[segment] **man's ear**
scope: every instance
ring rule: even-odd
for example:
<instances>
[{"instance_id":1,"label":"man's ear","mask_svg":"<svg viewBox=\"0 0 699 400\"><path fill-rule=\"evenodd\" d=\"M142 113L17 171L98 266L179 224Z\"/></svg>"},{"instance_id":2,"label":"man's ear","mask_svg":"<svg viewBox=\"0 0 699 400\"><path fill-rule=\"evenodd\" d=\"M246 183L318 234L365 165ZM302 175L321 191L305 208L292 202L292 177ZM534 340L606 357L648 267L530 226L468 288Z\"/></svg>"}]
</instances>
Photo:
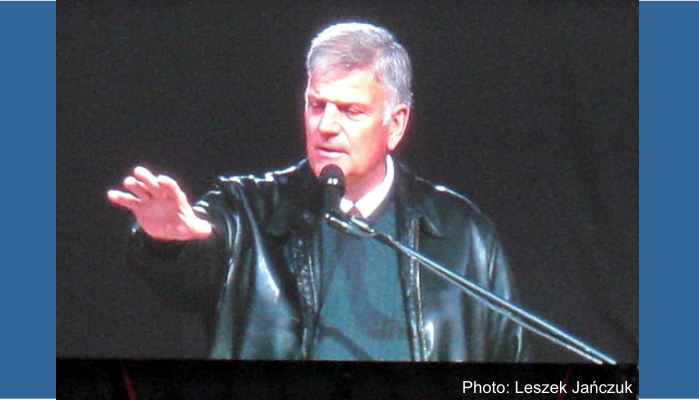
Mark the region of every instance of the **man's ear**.
<instances>
[{"instance_id":1,"label":"man's ear","mask_svg":"<svg viewBox=\"0 0 699 400\"><path fill-rule=\"evenodd\" d=\"M389 135L387 143L389 151L394 151L402 140L406 132L410 116L410 107L401 103L396 106L393 110L389 122Z\"/></svg>"}]
</instances>

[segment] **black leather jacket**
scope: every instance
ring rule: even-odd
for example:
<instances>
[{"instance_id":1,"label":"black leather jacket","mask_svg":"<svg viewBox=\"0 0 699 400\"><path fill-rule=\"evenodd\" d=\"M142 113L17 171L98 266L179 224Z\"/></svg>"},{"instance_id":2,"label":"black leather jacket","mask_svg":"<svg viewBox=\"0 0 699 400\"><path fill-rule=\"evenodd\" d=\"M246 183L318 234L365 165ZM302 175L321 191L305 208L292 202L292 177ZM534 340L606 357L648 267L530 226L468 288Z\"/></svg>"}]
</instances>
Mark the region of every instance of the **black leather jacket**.
<instances>
[{"instance_id":1,"label":"black leather jacket","mask_svg":"<svg viewBox=\"0 0 699 400\"><path fill-rule=\"evenodd\" d=\"M152 242L136 229L132 254L139 269L150 277L160 291L184 305L204 313L210 339L210 357L218 359L311 359L318 306L318 280L321 270L317 232L316 181L305 160L293 169L265 174L264 178L246 177L220 178L215 189L203 197L194 209L213 224L216 233L211 239L185 244ZM397 211L397 231L399 240L476 283L508 299L513 298L512 279L496 233L491 222L465 197L416 177L397 162L394 192ZM400 257L399 267L409 334L411 359L417 361L521 361L523 356L521 329L407 258Z\"/></svg>"}]
</instances>

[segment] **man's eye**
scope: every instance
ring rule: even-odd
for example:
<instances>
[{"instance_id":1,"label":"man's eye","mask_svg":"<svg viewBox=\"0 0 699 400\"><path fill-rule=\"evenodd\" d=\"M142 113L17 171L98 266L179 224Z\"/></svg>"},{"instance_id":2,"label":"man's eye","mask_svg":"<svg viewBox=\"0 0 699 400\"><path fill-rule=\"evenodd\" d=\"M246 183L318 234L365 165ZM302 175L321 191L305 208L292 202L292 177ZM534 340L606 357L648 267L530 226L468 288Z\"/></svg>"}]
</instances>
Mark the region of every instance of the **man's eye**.
<instances>
[{"instance_id":1,"label":"man's eye","mask_svg":"<svg viewBox=\"0 0 699 400\"><path fill-rule=\"evenodd\" d=\"M358 117L363 115L364 113L364 111L358 108L353 107L349 107L351 108L346 109L346 114L351 117Z\"/></svg>"},{"instance_id":2,"label":"man's eye","mask_svg":"<svg viewBox=\"0 0 699 400\"><path fill-rule=\"evenodd\" d=\"M325 108L325 104L323 102L315 101L311 101L309 104L309 108L312 110L317 111L322 110Z\"/></svg>"}]
</instances>

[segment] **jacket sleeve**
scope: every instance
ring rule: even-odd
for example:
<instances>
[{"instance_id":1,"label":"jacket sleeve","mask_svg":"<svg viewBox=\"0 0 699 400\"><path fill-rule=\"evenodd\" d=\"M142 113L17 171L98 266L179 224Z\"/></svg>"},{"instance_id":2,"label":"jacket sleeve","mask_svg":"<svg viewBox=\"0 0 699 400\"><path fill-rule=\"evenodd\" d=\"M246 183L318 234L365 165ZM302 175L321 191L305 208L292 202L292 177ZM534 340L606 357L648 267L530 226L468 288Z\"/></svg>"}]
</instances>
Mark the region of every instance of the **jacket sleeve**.
<instances>
[{"instance_id":1,"label":"jacket sleeve","mask_svg":"<svg viewBox=\"0 0 699 400\"><path fill-rule=\"evenodd\" d=\"M193 206L198 216L210 222L214 229L214 234L209 239L184 242L164 242L153 239L143 232L138 223L133 223L127 258L128 267L143 277L148 282L152 289L167 301L175 304L186 310L200 311L204 307L214 306L222 289L223 276L226 272L226 259L230 257L229 248L225 245L235 237L237 213L228 198L220 190L212 190Z\"/></svg>"}]
</instances>

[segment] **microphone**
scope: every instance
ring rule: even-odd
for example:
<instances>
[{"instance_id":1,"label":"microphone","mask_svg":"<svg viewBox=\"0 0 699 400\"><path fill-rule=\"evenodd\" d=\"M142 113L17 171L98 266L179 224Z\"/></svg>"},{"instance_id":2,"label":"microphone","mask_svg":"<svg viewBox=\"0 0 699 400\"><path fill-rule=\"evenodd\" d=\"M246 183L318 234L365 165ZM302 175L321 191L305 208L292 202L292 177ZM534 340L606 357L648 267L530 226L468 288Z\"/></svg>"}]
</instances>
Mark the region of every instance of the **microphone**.
<instances>
[{"instance_id":1,"label":"microphone","mask_svg":"<svg viewBox=\"0 0 699 400\"><path fill-rule=\"evenodd\" d=\"M343 172L337 165L329 164L323 168L318 179L322 189L323 202L322 205L322 212L324 216L335 214L341 214L340 207L340 201L344 194L345 190L345 178Z\"/></svg>"},{"instance_id":2,"label":"microphone","mask_svg":"<svg viewBox=\"0 0 699 400\"><path fill-rule=\"evenodd\" d=\"M347 215L340 210L340 202L345 190L345 180L344 173L337 165L329 164L323 168L318 179L321 187L323 199L322 212L323 218L333 227L347 234L363 238L371 237L375 233L364 229L352 221L355 217L347 219Z\"/></svg>"}]
</instances>

